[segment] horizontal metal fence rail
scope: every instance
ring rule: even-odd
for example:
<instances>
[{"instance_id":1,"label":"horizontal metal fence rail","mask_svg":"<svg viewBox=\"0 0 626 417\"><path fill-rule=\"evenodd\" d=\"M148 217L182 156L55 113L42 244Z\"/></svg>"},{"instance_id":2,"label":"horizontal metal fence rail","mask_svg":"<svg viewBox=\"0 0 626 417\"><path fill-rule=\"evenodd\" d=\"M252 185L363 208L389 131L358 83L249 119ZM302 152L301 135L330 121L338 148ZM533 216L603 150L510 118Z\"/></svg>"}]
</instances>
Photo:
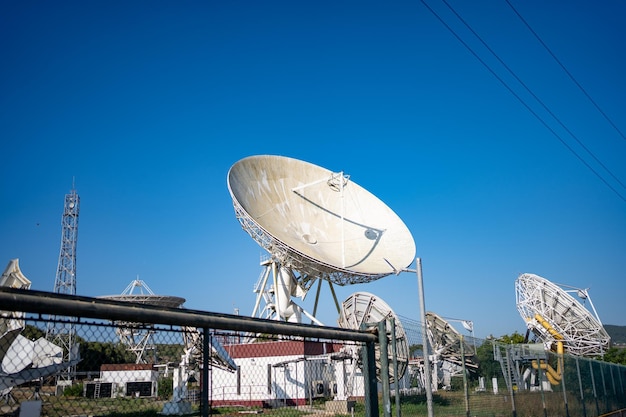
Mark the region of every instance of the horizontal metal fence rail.
<instances>
[{"instance_id":1,"label":"horizontal metal fence rail","mask_svg":"<svg viewBox=\"0 0 626 417\"><path fill-rule=\"evenodd\" d=\"M143 304L30 290L4 288L0 290L0 305L2 310L20 311L28 313L60 315L107 320L194 327L268 334L288 334L294 336L343 340L367 343L375 343L379 340L373 332L284 322L233 315L175 308L160 307Z\"/></svg>"}]
</instances>

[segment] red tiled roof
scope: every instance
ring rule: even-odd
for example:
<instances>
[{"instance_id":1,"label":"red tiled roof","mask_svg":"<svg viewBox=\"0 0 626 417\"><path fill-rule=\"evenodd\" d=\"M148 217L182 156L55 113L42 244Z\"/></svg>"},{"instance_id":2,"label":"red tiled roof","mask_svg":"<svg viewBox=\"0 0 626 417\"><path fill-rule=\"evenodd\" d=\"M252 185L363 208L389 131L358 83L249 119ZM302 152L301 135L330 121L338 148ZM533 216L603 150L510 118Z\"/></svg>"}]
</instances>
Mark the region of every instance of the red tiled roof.
<instances>
[{"instance_id":1,"label":"red tiled roof","mask_svg":"<svg viewBox=\"0 0 626 417\"><path fill-rule=\"evenodd\" d=\"M301 341L271 341L273 342L254 343L227 345L223 346L232 358L274 357L277 356L286 356L299 355L306 356L319 355L327 353L334 353L339 351L342 345L337 343L325 342Z\"/></svg>"}]
</instances>

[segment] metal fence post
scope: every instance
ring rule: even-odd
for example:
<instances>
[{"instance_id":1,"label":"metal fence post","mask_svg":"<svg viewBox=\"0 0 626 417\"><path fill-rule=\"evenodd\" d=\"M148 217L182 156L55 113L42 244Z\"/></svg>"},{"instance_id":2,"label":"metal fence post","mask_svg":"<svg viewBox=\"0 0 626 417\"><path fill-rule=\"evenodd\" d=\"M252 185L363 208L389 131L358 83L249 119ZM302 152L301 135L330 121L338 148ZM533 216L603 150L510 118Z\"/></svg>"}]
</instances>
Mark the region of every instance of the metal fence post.
<instances>
[{"instance_id":1,"label":"metal fence post","mask_svg":"<svg viewBox=\"0 0 626 417\"><path fill-rule=\"evenodd\" d=\"M383 417L391 417L390 391L389 372L388 344L387 339L386 320L382 320L377 324L378 328L379 345L380 355L380 377L382 384Z\"/></svg>"},{"instance_id":2,"label":"metal fence post","mask_svg":"<svg viewBox=\"0 0 626 417\"><path fill-rule=\"evenodd\" d=\"M610 411L611 410L607 409L608 401L608 396L605 378L604 373L604 367L603 363L600 363L600 371L601 377L604 396L602 397L604 398L603 405L603 412L606 412L605 413Z\"/></svg>"},{"instance_id":3,"label":"metal fence post","mask_svg":"<svg viewBox=\"0 0 626 417\"><path fill-rule=\"evenodd\" d=\"M581 375L579 361L579 359L576 355L575 359L579 384L580 397L581 403L583 410L583 417L586 417L586 408L583 388Z\"/></svg>"},{"instance_id":4,"label":"metal fence post","mask_svg":"<svg viewBox=\"0 0 626 417\"><path fill-rule=\"evenodd\" d=\"M540 390L541 394L542 404L543 409L544 417L548 417L547 415L547 411L545 398L544 385L543 387L544 375L542 369L540 365L541 364L538 355L536 355L537 370L538 374Z\"/></svg>"},{"instance_id":5,"label":"metal fence post","mask_svg":"<svg viewBox=\"0 0 626 417\"><path fill-rule=\"evenodd\" d=\"M462 334L460 337L460 348L462 364L463 379L465 406L466 417L470 417L469 394L467 374L466 369L465 357L464 342L464 338Z\"/></svg>"},{"instance_id":6,"label":"metal fence post","mask_svg":"<svg viewBox=\"0 0 626 417\"><path fill-rule=\"evenodd\" d=\"M391 324L391 337L393 357L393 367L394 375L395 395L396 417L401 417L401 407L399 387L399 373L398 369L397 346L397 342L395 328L395 318L391 316L390 320Z\"/></svg>"},{"instance_id":7,"label":"metal fence post","mask_svg":"<svg viewBox=\"0 0 626 417\"><path fill-rule=\"evenodd\" d=\"M595 382L595 379L593 369L592 362L590 359L589 364L590 371L591 377L593 390L593 394L596 406L596 414L600 416L600 411L597 393Z\"/></svg>"},{"instance_id":8,"label":"metal fence post","mask_svg":"<svg viewBox=\"0 0 626 417\"><path fill-rule=\"evenodd\" d=\"M512 417L517 417L515 402L515 398L514 394L512 378L511 373L510 351L509 346L506 346L506 353L507 371L508 375L504 376L508 379L509 383L508 385L509 387L509 391L511 399L512 413Z\"/></svg>"},{"instance_id":9,"label":"metal fence post","mask_svg":"<svg viewBox=\"0 0 626 417\"><path fill-rule=\"evenodd\" d=\"M365 407L365 417L378 417L378 402L375 357L375 349L374 342L365 342L365 347L361 350L362 356L364 383Z\"/></svg>"},{"instance_id":10,"label":"metal fence post","mask_svg":"<svg viewBox=\"0 0 626 417\"><path fill-rule=\"evenodd\" d=\"M210 413L209 408L209 394L210 390L209 381L209 357L211 353L209 329L205 327L203 329L203 338L202 336L203 350L202 361L203 365L201 378L202 382L201 397L201 413L202 417L208 417Z\"/></svg>"},{"instance_id":11,"label":"metal fence post","mask_svg":"<svg viewBox=\"0 0 626 417\"><path fill-rule=\"evenodd\" d=\"M622 375L624 371L623 369L618 369L618 376L620 387L620 397L624 398L625 391L623 383Z\"/></svg>"},{"instance_id":12,"label":"metal fence post","mask_svg":"<svg viewBox=\"0 0 626 417\"><path fill-rule=\"evenodd\" d=\"M420 313L422 324L422 343L425 383L425 389L427 404L428 417L434 417L433 400L431 374L431 368L429 354L428 330L427 328L425 303L423 283L421 258L416 258L416 270L418 281L418 285L420 305Z\"/></svg>"},{"instance_id":13,"label":"metal fence post","mask_svg":"<svg viewBox=\"0 0 626 417\"><path fill-rule=\"evenodd\" d=\"M557 353L557 360L561 364L560 368L561 372L561 383L564 401L564 403L566 415L568 417L570 416L569 411L569 406L566 391L565 375L564 366L564 358L562 353Z\"/></svg>"}]
</instances>

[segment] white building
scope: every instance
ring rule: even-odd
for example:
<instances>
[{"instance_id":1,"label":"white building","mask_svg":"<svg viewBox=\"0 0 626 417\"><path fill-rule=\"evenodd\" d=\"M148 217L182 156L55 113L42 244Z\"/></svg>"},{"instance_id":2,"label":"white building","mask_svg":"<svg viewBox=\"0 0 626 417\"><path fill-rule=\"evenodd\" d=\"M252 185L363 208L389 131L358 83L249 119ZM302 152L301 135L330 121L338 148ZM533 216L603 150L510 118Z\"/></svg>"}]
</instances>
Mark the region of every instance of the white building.
<instances>
[{"instance_id":1,"label":"white building","mask_svg":"<svg viewBox=\"0 0 626 417\"><path fill-rule=\"evenodd\" d=\"M100 371L100 376L97 380L85 384L85 396L91 398L116 397L121 396L144 397L156 397L158 388L158 370L151 364L102 364Z\"/></svg>"},{"instance_id":2,"label":"white building","mask_svg":"<svg viewBox=\"0 0 626 417\"><path fill-rule=\"evenodd\" d=\"M210 379L211 389L211 400L214 406L229 405L238 405L252 407L266 407L293 406L309 404L316 398L337 399L358 398L364 395L363 375L352 355L347 355L344 345L336 343L305 341L271 341L271 342L225 345L224 348L237 365L235 373L213 367Z\"/></svg>"}]
</instances>

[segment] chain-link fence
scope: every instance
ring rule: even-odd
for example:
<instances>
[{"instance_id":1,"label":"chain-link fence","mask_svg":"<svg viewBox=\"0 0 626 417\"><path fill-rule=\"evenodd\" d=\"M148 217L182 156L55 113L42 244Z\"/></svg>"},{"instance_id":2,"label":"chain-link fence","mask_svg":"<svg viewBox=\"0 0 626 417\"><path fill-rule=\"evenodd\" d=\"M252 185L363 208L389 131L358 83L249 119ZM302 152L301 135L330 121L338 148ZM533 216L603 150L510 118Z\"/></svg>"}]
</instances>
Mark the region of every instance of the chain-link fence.
<instances>
[{"instance_id":1,"label":"chain-link fence","mask_svg":"<svg viewBox=\"0 0 626 417\"><path fill-rule=\"evenodd\" d=\"M315 414L365 416L427 416L432 411L435 416L600 416L626 407L626 367L586 358L546 352L541 344L507 345L471 337L429 341L430 378L426 378L424 355L424 324L400 317L405 337L397 341L395 330L375 323L367 330L357 331L288 323L181 309L166 308L24 290L0 289L0 349L0 415L89 416L122 416L238 414L260 413L281 416L295 416ZM408 363L398 363L397 352L409 351Z\"/></svg>"},{"instance_id":2,"label":"chain-link fence","mask_svg":"<svg viewBox=\"0 0 626 417\"><path fill-rule=\"evenodd\" d=\"M349 414L357 407L362 414L378 415L378 400L376 382L376 336L371 332L295 324L237 316L24 290L2 289L0 293L0 353L2 369L0 375L0 415L91 416L109 416L194 415L256 413L283 415L318 414Z\"/></svg>"},{"instance_id":3,"label":"chain-link fence","mask_svg":"<svg viewBox=\"0 0 626 417\"><path fill-rule=\"evenodd\" d=\"M430 334L429 346L434 415L457 416L548 416L587 417L609 415L616 412L626 414L626 366L605 362L598 360L547 351L542 343L519 344L503 344L491 339L481 339L463 335L451 329L446 335ZM426 399L416 401L412 393L424 391L424 368L422 344L424 340L422 323L404 317L402 322L410 343L412 358L411 372L400 381L399 391L410 395L400 401L402 414L426 415Z\"/></svg>"}]
</instances>

